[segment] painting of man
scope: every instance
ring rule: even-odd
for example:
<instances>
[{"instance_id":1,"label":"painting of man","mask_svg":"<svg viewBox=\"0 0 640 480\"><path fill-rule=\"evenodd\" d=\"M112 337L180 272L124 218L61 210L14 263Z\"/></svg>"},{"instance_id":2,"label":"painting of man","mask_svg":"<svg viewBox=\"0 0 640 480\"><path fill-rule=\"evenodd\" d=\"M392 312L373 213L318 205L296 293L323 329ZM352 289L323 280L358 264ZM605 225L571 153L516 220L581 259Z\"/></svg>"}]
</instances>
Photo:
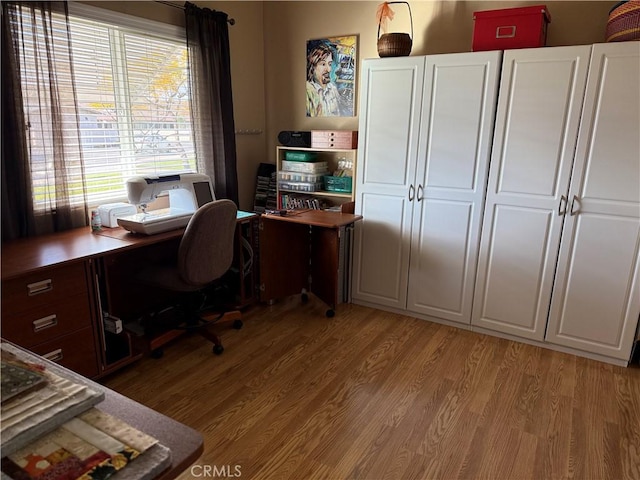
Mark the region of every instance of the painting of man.
<instances>
[{"instance_id":1,"label":"painting of man","mask_svg":"<svg viewBox=\"0 0 640 480\"><path fill-rule=\"evenodd\" d=\"M342 116L354 116L354 109L356 37L349 36L312 40L307 42L306 109L306 116L311 117Z\"/></svg>"}]
</instances>

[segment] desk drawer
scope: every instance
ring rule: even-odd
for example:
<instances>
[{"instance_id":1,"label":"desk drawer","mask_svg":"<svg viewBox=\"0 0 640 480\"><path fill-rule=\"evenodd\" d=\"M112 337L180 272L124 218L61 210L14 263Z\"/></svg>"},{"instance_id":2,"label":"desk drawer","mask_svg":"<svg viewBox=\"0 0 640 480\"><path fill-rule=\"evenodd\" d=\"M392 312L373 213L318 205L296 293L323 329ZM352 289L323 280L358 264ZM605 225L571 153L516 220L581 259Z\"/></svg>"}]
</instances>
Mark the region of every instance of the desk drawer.
<instances>
[{"instance_id":1,"label":"desk drawer","mask_svg":"<svg viewBox=\"0 0 640 480\"><path fill-rule=\"evenodd\" d=\"M71 334L60 337L48 342L34 346L28 349L34 352L89 378L97 376L98 372L98 362L97 355L94 343L94 336L92 327L86 327Z\"/></svg>"},{"instance_id":2,"label":"desk drawer","mask_svg":"<svg viewBox=\"0 0 640 480\"><path fill-rule=\"evenodd\" d=\"M10 315L4 314L2 321L2 329L3 337L23 347L28 348L63 335L69 334L84 327L92 326L89 301L86 292L78 295L69 296L63 300L59 300L48 305Z\"/></svg>"},{"instance_id":3,"label":"desk drawer","mask_svg":"<svg viewBox=\"0 0 640 480\"><path fill-rule=\"evenodd\" d=\"M38 271L21 277L6 281L2 283L2 303L3 317L24 311L46 306L52 302L67 299L72 296L83 293L87 296L87 281L84 263L80 262Z\"/></svg>"}]
</instances>

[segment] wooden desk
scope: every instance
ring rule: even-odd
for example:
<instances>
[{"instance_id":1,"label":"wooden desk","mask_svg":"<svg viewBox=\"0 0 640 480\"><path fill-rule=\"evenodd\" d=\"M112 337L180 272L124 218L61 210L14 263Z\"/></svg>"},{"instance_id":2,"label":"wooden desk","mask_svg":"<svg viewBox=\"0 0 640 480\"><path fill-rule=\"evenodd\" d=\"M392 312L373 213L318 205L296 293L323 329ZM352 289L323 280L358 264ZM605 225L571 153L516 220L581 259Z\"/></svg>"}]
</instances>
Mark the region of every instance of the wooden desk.
<instances>
[{"instance_id":1,"label":"wooden desk","mask_svg":"<svg viewBox=\"0 0 640 480\"><path fill-rule=\"evenodd\" d=\"M139 299L134 290L130 295L121 279L131 277L131 268L114 273L109 270L113 263L125 263L124 259L142 259L146 257L162 258L174 253L185 229L174 230L150 236L132 233L120 228L106 228L93 234L88 226L59 233L2 243L2 330L6 338L47 358L55 358L61 364L89 378L96 378L110 373L139 358L141 353L135 353L129 335L123 335L115 339L113 347L109 350L102 324L102 310L117 314L109 310L131 301L134 305ZM248 279L242 278L242 300L246 305L255 297L253 271ZM238 232L258 218L256 214L238 211Z\"/></svg>"},{"instance_id":2,"label":"wooden desk","mask_svg":"<svg viewBox=\"0 0 640 480\"><path fill-rule=\"evenodd\" d=\"M316 295L330 307L325 314L331 318L335 313L336 306L344 296L342 290L348 288L348 279L349 230L356 221L363 219L360 215L314 210L294 210L283 216L276 214L265 214L260 217L260 248L261 300L270 301L302 292L304 300L307 291Z\"/></svg>"},{"instance_id":3,"label":"wooden desk","mask_svg":"<svg viewBox=\"0 0 640 480\"><path fill-rule=\"evenodd\" d=\"M2 265L1 278L3 282L32 272L66 263L85 261L126 247L130 244L119 239L92 234L88 227L62 232L6 242L2 244Z\"/></svg>"},{"instance_id":4,"label":"wooden desk","mask_svg":"<svg viewBox=\"0 0 640 480\"><path fill-rule=\"evenodd\" d=\"M112 253L151 245L182 237L184 228L161 233L154 235L146 235L129 232L121 227L113 228L104 228L100 231L93 233L88 226L61 232L2 243L1 276L2 282L38 270L62 264L96 258ZM258 215L238 211L238 224L256 219Z\"/></svg>"}]
</instances>

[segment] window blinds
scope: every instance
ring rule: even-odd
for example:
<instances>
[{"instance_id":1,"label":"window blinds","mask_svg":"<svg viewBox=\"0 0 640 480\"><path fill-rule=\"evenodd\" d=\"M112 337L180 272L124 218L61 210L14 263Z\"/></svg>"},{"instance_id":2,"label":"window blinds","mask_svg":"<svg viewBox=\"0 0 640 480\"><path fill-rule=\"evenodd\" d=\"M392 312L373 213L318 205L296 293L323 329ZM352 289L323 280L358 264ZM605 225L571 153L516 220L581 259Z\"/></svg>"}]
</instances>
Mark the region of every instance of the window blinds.
<instances>
[{"instance_id":1,"label":"window blinds","mask_svg":"<svg viewBox=\"0 0 640 480\"><path fill-rule=\"evenodd\" d=\"M79 144L77 156L84 160L84 185L82 181L81 160L70 155L64 161L78 164L80 168L70 171L69 185L77 190L79 202L84 186L90 206L126 199L125 180L133 175L153 175L197 170L192 135L186 47L184 39L161 37L152 33L70 15L70 31L71 45L67 44L66 26L62 17L53 20L56 34L55 49L72 49L72 68L62 72L58 67L55 75L64 115L76 115L73 103L76 97L79 135L73 122L63 126L64 141ZM35 205L42 204L52 192L43 193L44 178L51 172L50 151L53 133L42 127L47 123L39 121L42 102L48 102L46 89L36 88L35 76L48 75L47 66L40 63L26 53L20 62L26 114L28 123ZM30 46L24 52L43 47L36 23L23 18L23 35Z\"/></svg>"}]
</instances>

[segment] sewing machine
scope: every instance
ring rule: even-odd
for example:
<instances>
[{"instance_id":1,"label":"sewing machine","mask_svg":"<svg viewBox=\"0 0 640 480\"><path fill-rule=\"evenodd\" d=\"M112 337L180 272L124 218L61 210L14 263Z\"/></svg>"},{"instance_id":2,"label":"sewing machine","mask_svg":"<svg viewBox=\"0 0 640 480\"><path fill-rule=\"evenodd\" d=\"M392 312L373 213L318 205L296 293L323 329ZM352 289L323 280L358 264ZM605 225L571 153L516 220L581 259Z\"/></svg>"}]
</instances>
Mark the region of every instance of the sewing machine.
<instances>
[{"instance_id":1,"label":"sewing machine","mask_svg":"<svg viewBox=\"0 0 640 480\"><path fill-rule=\"evenodd\" d=\"M118 224L129 231L151 235L179 228L186 226L193 213L201 206L215 199L210 180L207 175L196 173L184 173L180 174L151 177L134 177L127 180L126 185L129 202L136 205L142 212L117 219ZM169 208L147 211L147 204L153 201L161 194L167 191L169 195Z\"/></svg>"}]
</instances>

